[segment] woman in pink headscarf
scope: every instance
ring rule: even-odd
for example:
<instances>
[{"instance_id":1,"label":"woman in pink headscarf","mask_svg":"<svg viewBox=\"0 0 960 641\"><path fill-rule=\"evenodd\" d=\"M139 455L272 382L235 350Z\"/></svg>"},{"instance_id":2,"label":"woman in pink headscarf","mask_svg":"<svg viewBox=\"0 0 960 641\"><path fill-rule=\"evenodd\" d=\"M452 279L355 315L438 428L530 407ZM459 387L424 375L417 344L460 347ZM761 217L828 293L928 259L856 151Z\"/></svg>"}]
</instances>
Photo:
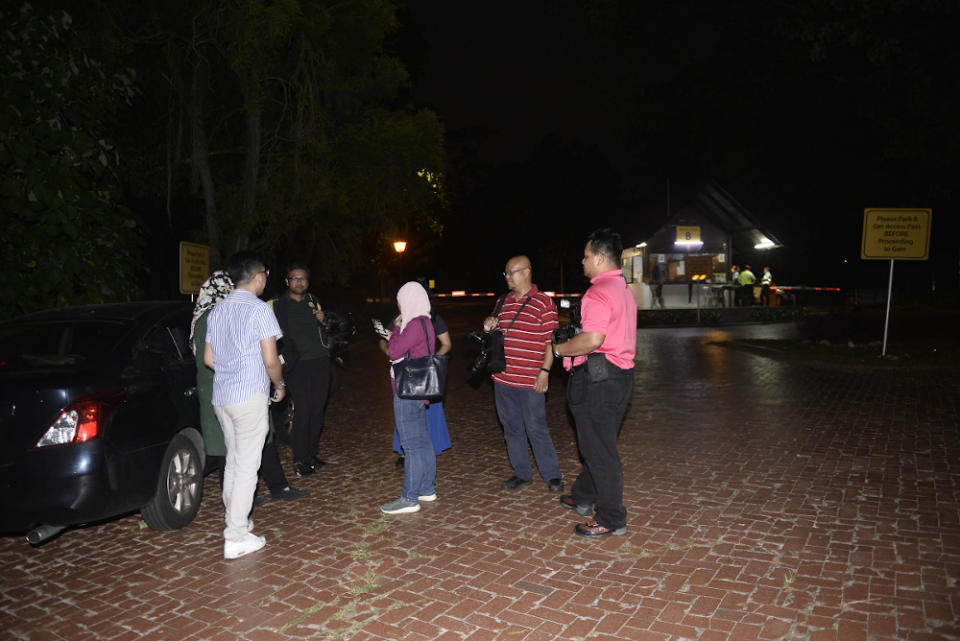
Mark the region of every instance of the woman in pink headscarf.
<instances>
[{"instance_id":1,"label":"woman in pink headscarf","mask_svg":"<svg viewBox=\"0 0 960 641\"><path fill-rule=\"evenodd\" d=\"M427 427L426 412L427 401L398 398L395 381L391 380L396 427L406 458L404 469L404 480L401 497L381 507L382 512L389 514L400 514L420 511L419 501L435 501L436 458ZM417 358L429 355L436 339L430 316L430 302L427 293L418 282L408 282L398 290L397 300L400 313L388 337L388 354L393 364L407 358Z\"/></svg>"}]
</instances>

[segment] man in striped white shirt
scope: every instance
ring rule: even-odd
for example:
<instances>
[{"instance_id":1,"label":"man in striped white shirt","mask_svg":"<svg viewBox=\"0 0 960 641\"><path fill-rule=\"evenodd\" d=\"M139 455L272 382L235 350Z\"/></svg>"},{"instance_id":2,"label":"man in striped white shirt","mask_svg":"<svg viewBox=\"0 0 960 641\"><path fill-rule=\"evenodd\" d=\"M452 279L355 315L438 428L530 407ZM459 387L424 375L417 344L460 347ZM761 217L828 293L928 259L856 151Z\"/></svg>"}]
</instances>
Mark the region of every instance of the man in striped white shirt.
<instances>
[{"instance_id":1,"label":"man in striped white shirt","mask_svg":"<svg viewBox=\"0 0 960 641\"><path fill-rule=\"evenodd\" d=\"M204 356L204 363L214 371L212 404L223 431L226 448L226 463L224 472L223 501L226 508L226 526L224 530L224 558L235 559L265 546L265 538L251 533L253 525L248 518L252 506L263 445L269 429L268 416L268 396L271 380L275 391L269 399L276 403L285 397L285 384L275 342L282 334L271 308L259 298L265 288L269 272L257 254L242 250L230 257L228 272L235 286L234 291L214 308L209 317Z\"/></svg>"},{"instance_id":2,"label":"man in striped white shirt","mask_svg":"<svg viewBox=\"0 0 960 641\"><path fill-rule=\"evenodd\" d=\"M484 321L484 332L498 329L503 332L506 369L493 375L497 412L503 426L508 455L515 474L500 485L504 490L514 490L533 481L528 451L528 440L540 473L551 493L562 493L563 483L557 456L546 420L545 399L553 357L551 346L552 333L558 326L558 315L553 301L533 284L531 263L526 256L515 256L506 263L504 277L510 290L496 316L489 316Z\"/></svg>"}]
</instances>

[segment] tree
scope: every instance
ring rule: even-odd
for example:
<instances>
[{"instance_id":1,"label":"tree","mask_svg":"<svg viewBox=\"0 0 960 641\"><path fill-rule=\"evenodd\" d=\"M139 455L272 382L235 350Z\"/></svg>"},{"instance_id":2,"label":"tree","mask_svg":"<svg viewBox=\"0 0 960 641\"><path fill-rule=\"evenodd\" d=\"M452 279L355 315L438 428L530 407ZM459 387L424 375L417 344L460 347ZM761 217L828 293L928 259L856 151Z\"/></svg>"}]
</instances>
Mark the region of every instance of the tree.
<instances>
[{"instance_id":1,"label":"tree","mask_svg":"<svg viewBox=\"0 0 960 641\"><path fill-rule=\"evenodd\" d=\"M121 204L118 175L120 157L110 134L117 110L134 97L133 71L112 70L86 54L82 42L72 29L71 15L65 12L38 12L26 3L16 12L0 12L5 28L0 34L0 69L2 100L0 111L0 206L5 227L0 246L0 264L6 274L15 274L0 293L0 314L4 317L65 304L129 300L138 294L137 264L134 259L143 240L137 218Z\"/></svg>"},{"instance_id":2,"label":"tree","mask_svg":"<svg viewBox=\"0 0 960 641\"><path fill-rule=\"evenodd\" d=\"M442 128L434 113L410 108L402 97L409 80L403 67L385 48L386 37L397 26L392 5L384 0L329 1L203 0L196 2L163 2L140 4L114 3L120 31L143 51L163 51L164 56L141 56L164 62L145 71L155 89L163 78L168 98L140 106L146 112L161 104L166 111L152 114L165 125L166 136L155 140L155 147L171 150L154 162L166 162L166 176L168 202L179 193L196 193L202 206L195 217L212 249L214 265L238 248L255 248L284 261L296 255L317 267L314 280L346 282L363 261L350 260L393 224L414 224L439 230L436 220L443 206L438 191L416 175L424 168L437 176L443 171Z\"/></svg>"}]
</instances>

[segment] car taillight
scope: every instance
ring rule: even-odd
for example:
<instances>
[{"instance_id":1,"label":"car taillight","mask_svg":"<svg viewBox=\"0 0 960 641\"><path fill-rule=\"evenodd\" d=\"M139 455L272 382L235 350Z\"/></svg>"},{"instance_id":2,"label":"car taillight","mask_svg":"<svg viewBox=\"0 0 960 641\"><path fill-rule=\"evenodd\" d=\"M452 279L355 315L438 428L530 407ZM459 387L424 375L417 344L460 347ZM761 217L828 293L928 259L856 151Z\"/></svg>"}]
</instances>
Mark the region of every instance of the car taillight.
<instances>
[{"instance_id":1,"label":"car taillight","mask_svg":"<svg viewBox=\"0 0 960 641\"><path fill-rule=\"evenodd\" d=\"M107 420L112 413L125 399L124 390L116 390L95 395L77 401L71 404L60 413L35 446L40 447L89 441L101 435Z\"/></svg>"}]
</instances>

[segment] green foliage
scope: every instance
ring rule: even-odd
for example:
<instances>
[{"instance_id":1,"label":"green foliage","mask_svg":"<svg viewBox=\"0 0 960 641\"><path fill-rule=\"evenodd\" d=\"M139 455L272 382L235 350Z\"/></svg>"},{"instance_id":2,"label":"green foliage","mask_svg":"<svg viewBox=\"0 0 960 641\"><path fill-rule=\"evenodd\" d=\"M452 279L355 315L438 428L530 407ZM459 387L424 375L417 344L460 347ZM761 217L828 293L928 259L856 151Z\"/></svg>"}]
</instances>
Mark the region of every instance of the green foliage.
<instances>
[{"instance_id":1,"label":"green foliage","mask_svg":"<svg viewBox=\"0 0 960 641\"><path fill-rule=\"evenodd\" d=\"M0 265L5 273L14 275L0 293L0 316L6 317L57 305L124 300L136 295L135 276L140 227L135 217L121 206L116 170L121 160L109 133L116 108L133 97L133 72L111 72L84 53L71 29L72 21L68 13L41 14L25 3L16 13L0 13L4 28L0 35L0 96L0 212L5 223L0 248Z\"/></svg>"},{"instance_id":2,"label":"green foliage","mask_svg":"<svg viewBox=\"0 0 960 641\"><path fill-rule=\"evenodd\" d=\"M284 133L265 142L262 179L256 218L249 220L252 243L267 251L275 251L281 261L295 255L307 260L317 268L314 281L346 283L362 263L351 258L369 250L388 229L412 225L437 235L443 229L438 219L442 211L443 130L436 115L427 110L411 111L399 97L410 84L406 69L383 49L384 40L397 25L392 5L381 0L368 0L346 4L302 3L301 20L292 29L280 61L274 64L275 79L266 83L284 91L290 101L265 103L264 121ZM425 180L421 170L428 170L435 180Z\"/></svg>"},{"instance_id":3,"label":"green foliage","mask_svg":"<svg viewBox=\"0 0 960 641\"><path fill-rule=\"evenodd\" d=\"M411 82L404 67L383 45L397 25L394 6L386 0L331 1L201 0L197 2L146 0L142 4L122 6L121 29L138 45L156 101L147 118L160 123L142 152L165 148L175 164L153 174L153 184L139 179L142 192L164 193L168 178L173 197L197 203L205 196L205 219L195 211L187 222L197 232L190 240L210 243L221 258L241 247L255 248L279 265L295 257L314 266L314 282L346 282L364 262L353 258L369 250L388 229L414 225L434 238L442 231L443 195L443 130L435 113L410 108L403 97ZM199 142L206 168L188 151ZM208 184L196 178L209 167ZM165 91L159 91L161 77L170 81ZM417 175L427 169L433 181ZM164 162L157 153L153 164Z\"/></svg>"}]
</instances>

